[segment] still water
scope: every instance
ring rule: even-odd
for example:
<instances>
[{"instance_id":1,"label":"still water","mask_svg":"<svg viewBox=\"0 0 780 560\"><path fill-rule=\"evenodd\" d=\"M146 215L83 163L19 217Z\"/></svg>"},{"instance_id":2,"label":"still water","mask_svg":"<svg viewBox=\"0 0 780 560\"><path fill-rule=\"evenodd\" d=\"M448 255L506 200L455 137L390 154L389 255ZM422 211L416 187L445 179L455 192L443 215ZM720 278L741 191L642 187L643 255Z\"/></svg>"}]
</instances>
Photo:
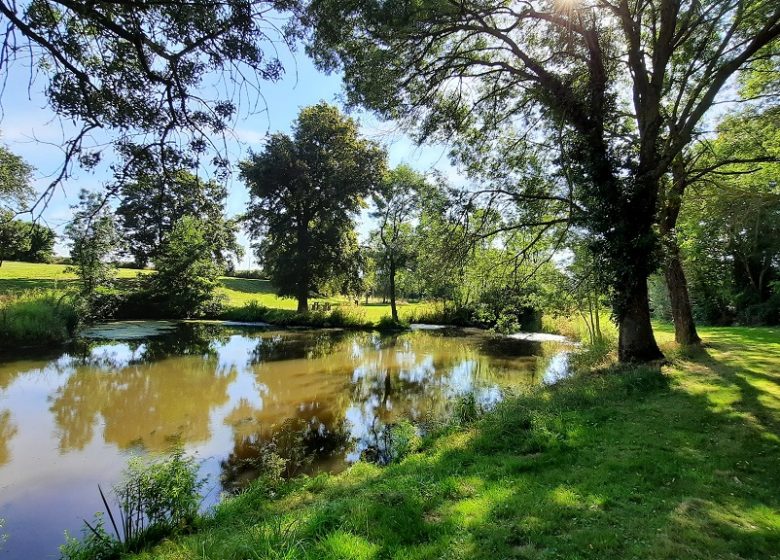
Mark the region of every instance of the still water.
<instances>
[{"instance_id":1,"label":"still water","mask_svg":"<svg viewBox=\"0 0 780 560\"><path fill-rule=\"evenodd\" d=\"M176 444L197 455L210 482L206 505L215 503L223 491L238 488L252 477L251 460L264 446L293 441L310 456L305 471L339 471L382 445L385 426L404 418L423 424L432 417L442 417L464 396L471 395L479 407L490 408L508 392L519 392L534 384L555 381L566 373L566 350L558 345L493 337L480 331L420 330L396 335L332 330L273 330L213 324L185 323L164 328L118 328L101 333L112 340L82 340L63 353L0 358L0 513L8 539L0 550L0 559L57 558L64 530L78 533L82 520L103 509L96 486L109 487L118 480L128 459L134 455L167 452Z\"/></svg>"}]
</instances>

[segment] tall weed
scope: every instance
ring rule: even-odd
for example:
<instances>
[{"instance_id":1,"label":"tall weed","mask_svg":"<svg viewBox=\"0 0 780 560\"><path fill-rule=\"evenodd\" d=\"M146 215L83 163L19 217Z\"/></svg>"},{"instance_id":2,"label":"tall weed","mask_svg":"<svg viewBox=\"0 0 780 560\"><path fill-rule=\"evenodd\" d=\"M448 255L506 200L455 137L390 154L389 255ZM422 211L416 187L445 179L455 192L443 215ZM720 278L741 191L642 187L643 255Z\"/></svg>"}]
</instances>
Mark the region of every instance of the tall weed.
<instances>
[{"instance_id":1,"label":"tall weed","mask_svg":"<svg viewBox=\"0 0 780 560\"><path fill-rule=\"evenodd\" d=\"M91 523L85 520L81 540L66 534L66 543L60 547L61 556L64 560L109 559L118 558L121 554L139 551L169 536L182 533L192 528L197 517L203 488L207 480L199 478L197 462L181 450L177 450L168 457L154 460L135 458L130 461L121 482L114 487L116 504L113 509L99 486L100 493L107 514L97 514ZM110 534L106 529L105 520L107 516L114 534Z\"/></svg>"},{"instance_id":2,"label":"tall weed","mask_svg":"<svg viewBox=\"0 0 780 560\"><path fill-rule=\"evenodd\" d=\"M0 339L9 346L30 346L62 343L73 335L79 323L78 311L69 295L53 291L37 291L14 295L0 297Z\"/></svg>"}]
</instances>

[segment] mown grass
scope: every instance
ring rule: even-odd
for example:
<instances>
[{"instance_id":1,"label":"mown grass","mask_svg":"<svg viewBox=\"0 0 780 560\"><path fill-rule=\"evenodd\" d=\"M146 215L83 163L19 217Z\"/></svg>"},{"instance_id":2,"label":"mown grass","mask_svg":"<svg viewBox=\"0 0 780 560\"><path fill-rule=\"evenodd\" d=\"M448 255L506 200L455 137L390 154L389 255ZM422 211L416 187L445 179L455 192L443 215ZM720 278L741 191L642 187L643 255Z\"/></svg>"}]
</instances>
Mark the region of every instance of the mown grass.
<instances>
[{"instance_id":1,"label":"mown grass","mask_svg":"<svg viewBox=\"0 0 780 560\"><path fill-rule=\"evenodd\" d=\"M661 327L658 334L670 359L667 365L608 369L585 373L572 380L511 399L473 425L451 430L425 441L422 451L386 468L360 463L340 475L297 479L272 490L261 484L221 504L194 535L171 540L137 557L148 560L282 558L341 559L436 558L695 559L779 558L780 548L780 329L701 329L707 347L694 353L673 349L669 327Z\"/></svg>"},{"instance_id":2,"label":"mown grass","mask_svg":"<svg viewBox=\"0 0 780 560\"><path fill-rule=\"evenodd\" d=\"M66 271L66 265L5 262L0 268L0 294L17 294L41 290L67 292L75 292L78 288L76 277L73 273ZM228 314L249 316L257 306L287 312L295 312L297 305L296 299L278 297L275 291L268 280L222 277L219 294L224 296L224 302ZM356 306L342 297L330 298L312 298L311 303L328 303L332 308L343 307L359 307L365 322L375 325L379 323L382 318L390 316L390 304L371 302ZM434 309L430 304L399 303L399 312L402 318ZM118 269L117 274L120 290L124 281L128 281L148 272L131 269ZM278 313L282 324L288 324L290 313Z\"/></svg>"}]
</instances>

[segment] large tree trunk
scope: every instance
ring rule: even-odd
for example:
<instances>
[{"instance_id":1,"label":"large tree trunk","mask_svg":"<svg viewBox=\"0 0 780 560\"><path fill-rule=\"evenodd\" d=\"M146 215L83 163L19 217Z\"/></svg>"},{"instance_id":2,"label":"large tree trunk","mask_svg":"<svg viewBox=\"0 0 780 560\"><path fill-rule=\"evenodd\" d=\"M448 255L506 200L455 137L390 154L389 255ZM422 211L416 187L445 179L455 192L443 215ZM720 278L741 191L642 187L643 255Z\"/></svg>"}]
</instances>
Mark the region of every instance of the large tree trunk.
<instances>
[{"instance_id":1,"label":"large tree trunk","mask_svg":"<svg viewBox=\"0 0 780 560\"><path fill-rule=\"evenodd\" d=\"M675 340L678 344L685 345L699 344L701 340L697 332L692 312L687 284L679 253L679 249L674 239L666 244L665 278L669 295L675 331Z\"/></svg>"},{"instance_id":2,"label":"large tree trunk","mask_svg":"<svg viewBox=\"0 0 780 560\"><path fill-rule=\"evenodd\" d=\"M624 294L625 298L625 309L619 320L619 332L618 353L620 362L646 362L664 358L655 340L651 323L647 284L646 279L633 284L628 293Z\"/></svg>"},{"instance_id":3,"label":"large tree trunk","mask_svg":"<svg viewBox=\"0 0 780 560\"><path fill-rule=\"evenodd\" d=\"M300 292L297 297L298 304L297 309L297 313L306 313L309 311L308 298L308 292Z\"/></svg>"},{"instance_id":4,"label":"large tree trunk","mask_svg":"<svg viewBox=\"0 0 780 560\"><path fill-rule=\"evenodd\" d=\"M394 323L399 321L396 302L396 290L395 281L396 269L394 260L391 256L389 264L389 288L390 294L391 316Z\"/></svg>"},{"instance_id":5,"label":"large tree trunk","mask_svg":"<svg viewBox=\"0 0 780 560\"><path fill-rule=\"evenodd\" d=\"M664 254L664 273L671 306L673 321L675 329L675 339L678 344L685 345L699 344L701 340L697 332L693 317L686 277L682 265L676 234L676 227L681 207L683 196L687 186L685 161L681 156L672 161L672 181L665 195L661 209L659 222L660 232L663 242Z\"/></svg>"}]
</instances>

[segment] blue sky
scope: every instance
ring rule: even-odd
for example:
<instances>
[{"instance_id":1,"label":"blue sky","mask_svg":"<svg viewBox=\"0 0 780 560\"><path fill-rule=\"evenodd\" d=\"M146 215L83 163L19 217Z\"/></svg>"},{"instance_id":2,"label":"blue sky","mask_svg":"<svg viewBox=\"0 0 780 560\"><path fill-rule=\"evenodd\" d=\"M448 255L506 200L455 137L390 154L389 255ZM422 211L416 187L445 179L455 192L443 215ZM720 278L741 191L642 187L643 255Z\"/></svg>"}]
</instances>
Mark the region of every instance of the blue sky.
<instances>
[{"instance_id":1,"label":"blue sky","mask_svg":"<svg viewBox=\"0 0 780 560\"><path fill-rule=\"evenodd\" d=\"M69 125L61 123L47 106L43 92L47 81L41 78L30 80L30 70L19 64L11 70L2 101L1 141L35 167L34 181L38 189L45 187L63 159L60 147ZM267 111L238 119L234 130L237 141L229 144L229 157L233 165L245 157L250 149L259 150L268 132L288 131L300 108L323 100L341 106L341 76L326 75L318 71L302 51L293 55L287 54L283 62L287 71L284 78L276 83L264 82L262 91L267 107ZM446 146L416 146L393 122L381 122L369 113L356 111L351 114L360 122L363 135L381 143L387 148L391 166L406 163L423 172L437 169L457 182L458 172L449 165ZM58 189L41 218L59 232L71 217L70 205L75 204L80 188L98 190L110 177L107 167L110 161L93 172L76 169L74 175ZM235 215L243 210L248 200L246 188L235 173L228 181L228 215ZM364 235L371 225L365 215L360 219L359 230ZM66 246L58 242L57 252L67 254ZM248 260L246 256L240 266L247 267ZM241 240L246 246L247 238L242 234Z\"/></svg>"}]
</instances>

